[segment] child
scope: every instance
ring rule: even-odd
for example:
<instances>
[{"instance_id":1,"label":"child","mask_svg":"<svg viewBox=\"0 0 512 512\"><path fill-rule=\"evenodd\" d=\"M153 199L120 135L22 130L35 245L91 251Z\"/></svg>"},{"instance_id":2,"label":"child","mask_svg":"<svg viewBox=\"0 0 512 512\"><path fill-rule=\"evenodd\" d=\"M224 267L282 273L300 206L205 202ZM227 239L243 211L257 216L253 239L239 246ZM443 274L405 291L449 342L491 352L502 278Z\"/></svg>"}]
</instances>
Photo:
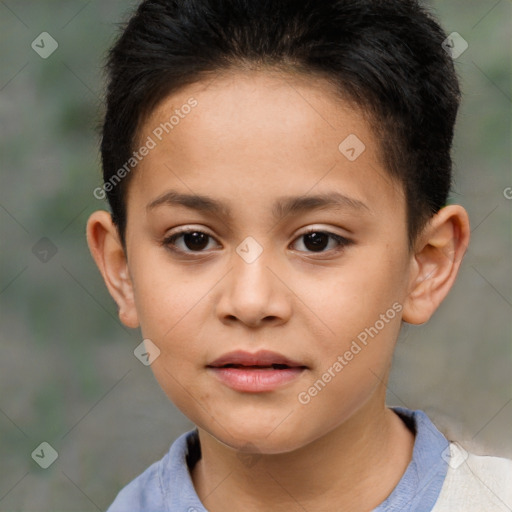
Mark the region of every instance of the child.
<instances>
[{"instance_id":1,"label":"child","mask_svg":"<svg viewBox=\"0 0 512 512\"><path fill-rule=\"evenodd\" d=\"M460 93L452 59L443 43L447 37L430 13L416 1L336 0L146 0L141 4L110 53L107 104L101 148L105 183L94 194L108 197L112 213L97 211L89 219L87 233L90 249L126 326L142 329L146 357L165 393L198 428L179 437L164 456L121 491L108 511L392 511L512 511L512 460L472 455L445 438L422 411L385 407L385 393L393 351L402 323L426 323L452 287L470 236L468 215L460 205L446 205L451 183L451 146Z\"/></svg>"}]
</instances>

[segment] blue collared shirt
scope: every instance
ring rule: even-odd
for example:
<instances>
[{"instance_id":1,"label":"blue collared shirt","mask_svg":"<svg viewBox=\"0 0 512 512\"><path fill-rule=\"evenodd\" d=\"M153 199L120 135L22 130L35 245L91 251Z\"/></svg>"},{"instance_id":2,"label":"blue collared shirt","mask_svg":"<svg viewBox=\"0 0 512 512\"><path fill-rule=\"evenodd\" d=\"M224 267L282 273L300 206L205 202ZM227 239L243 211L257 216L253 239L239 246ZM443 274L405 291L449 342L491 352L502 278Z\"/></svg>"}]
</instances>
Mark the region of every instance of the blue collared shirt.
<instances>
[{"instance_id":1,"label":"blue collared shirt","mask_svg":"<svg viewBox=\"0 0 512 512\"><path fill-rule=\"evenodd\" d=\"M200 456L199 442L197 430L193 430L182 435L173 442L168 453L159 461L153 464L121 490L107 512L207 512L196 493L189 470L189 463L192 467ZM445 453L450 443L438 430L424 412L419 410L413 411L399 407L392 408L415 434L415 440L412 459L400 481L387 499L376 508L373 512L430 512L438 498L448 469Z\"/></svg>"}]
</instances>

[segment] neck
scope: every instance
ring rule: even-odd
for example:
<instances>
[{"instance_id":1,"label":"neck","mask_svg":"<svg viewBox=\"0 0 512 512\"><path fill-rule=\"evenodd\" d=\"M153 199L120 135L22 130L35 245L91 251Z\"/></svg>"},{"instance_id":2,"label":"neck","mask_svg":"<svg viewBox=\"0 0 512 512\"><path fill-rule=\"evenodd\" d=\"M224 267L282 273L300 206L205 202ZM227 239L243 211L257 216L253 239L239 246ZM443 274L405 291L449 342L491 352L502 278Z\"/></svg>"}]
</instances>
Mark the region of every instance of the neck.
<instances>
[{"instance_id":1,"label":"neck","mask_svg":"<svg viewBox=\"0 0 512 512\"><path fill-rule=\"evenodd\" d=\"M235 509L247 512L305 510L326 511L339 510L342 503L344 511L372 510L386 499L402 477L412 457L414 436L396 414L382 405L378 407L369 402L359 410L347 421L326 435L299 449L286 453L268 455L242 456L219 442L205 431L199 428L202 456L192 471L192 478L199 497L210 512L220 512L237 505Z\"/></svg>"}]
</instances>

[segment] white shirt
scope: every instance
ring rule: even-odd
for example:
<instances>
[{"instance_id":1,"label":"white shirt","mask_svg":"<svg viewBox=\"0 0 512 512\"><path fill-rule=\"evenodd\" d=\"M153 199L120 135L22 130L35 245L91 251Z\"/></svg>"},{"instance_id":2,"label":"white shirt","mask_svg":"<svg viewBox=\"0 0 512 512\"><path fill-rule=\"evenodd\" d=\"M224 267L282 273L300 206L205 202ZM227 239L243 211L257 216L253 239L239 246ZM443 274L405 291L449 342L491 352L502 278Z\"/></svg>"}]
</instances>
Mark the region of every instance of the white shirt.
<instances>
[{"instance_id":1,"label":"white shirt","mask_svg":"<svg viewBox=\"0 0 512 512\"><path fill-rule=\"evenodd\" d=\"M448 470L438 499L431 512L512 512L512 460L489 456L481 456L469 453L456 443L450 443L450 457L448 461Z\"/></svg>"}]
</instances>

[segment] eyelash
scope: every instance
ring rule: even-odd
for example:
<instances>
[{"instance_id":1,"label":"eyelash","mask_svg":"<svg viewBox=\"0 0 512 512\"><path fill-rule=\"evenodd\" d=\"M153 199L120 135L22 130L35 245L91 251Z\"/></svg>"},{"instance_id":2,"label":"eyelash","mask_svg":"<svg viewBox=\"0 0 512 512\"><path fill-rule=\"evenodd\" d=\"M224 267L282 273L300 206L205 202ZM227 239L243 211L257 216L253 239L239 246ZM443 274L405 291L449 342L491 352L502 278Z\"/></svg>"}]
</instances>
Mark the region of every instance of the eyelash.
<instances>
[{"instance_id":1,"label":"eyelash","mask_svg":"<svg viewBox=\"0 0 512 512\"><path fill-rule=\"evenodd\" d=\"M181 249L176 248L175 243L176 240L184 235L192 233L200 233L206 235L209 239L213 239L214 237L203 231L196 229L184 229L167 237L162 242L163 246L176 253L188 255L199 255L204 252L207 252L203 250L199 251L184 251ZM315 228L311 228L300 234L294 241L312 233L319 233L327 235L336 241L337 245L335 249L319 251L318 252L312 251L305 251L311 254L323 254L335 251L337 252L354 243L353 241L331 232Z\"/></svg>"}]
</instances>

